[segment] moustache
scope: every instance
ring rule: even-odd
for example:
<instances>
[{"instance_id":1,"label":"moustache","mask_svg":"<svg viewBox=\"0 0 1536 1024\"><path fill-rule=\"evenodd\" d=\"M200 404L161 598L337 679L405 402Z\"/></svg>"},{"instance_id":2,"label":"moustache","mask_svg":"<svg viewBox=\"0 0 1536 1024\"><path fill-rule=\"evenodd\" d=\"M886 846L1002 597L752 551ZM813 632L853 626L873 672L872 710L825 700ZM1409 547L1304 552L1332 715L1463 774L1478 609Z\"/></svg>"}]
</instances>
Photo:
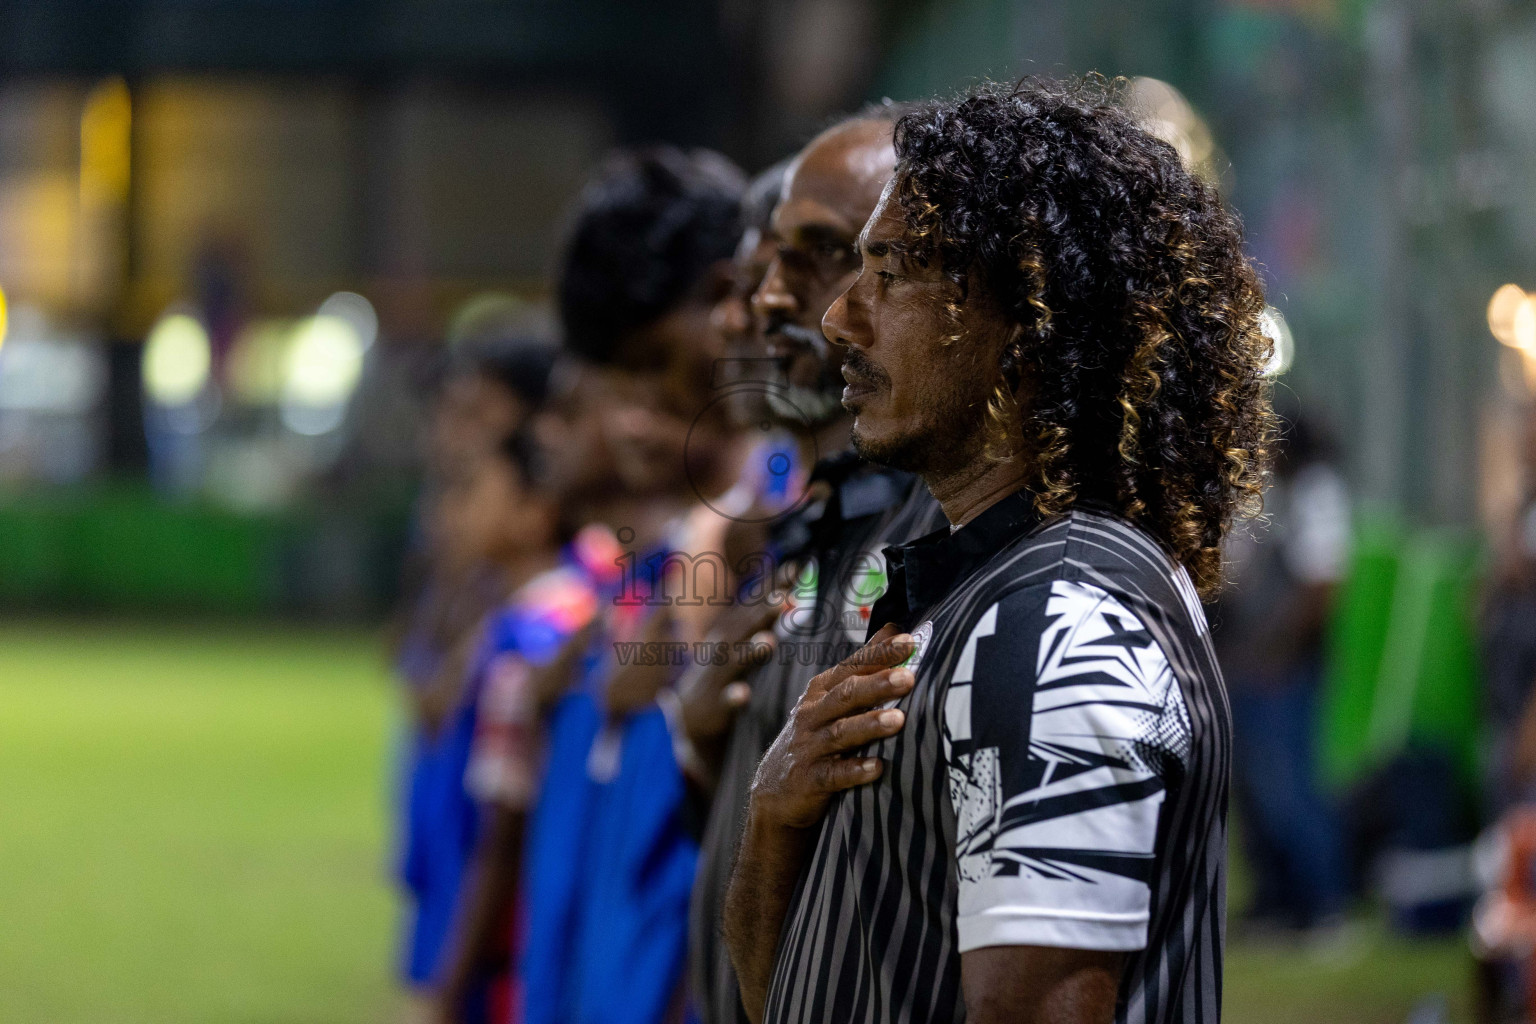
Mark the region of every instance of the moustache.
<instances>
[{"instance_id":1,"label":"moustache","mask_svg":"<svg viewBox=\"0 0 1536 1024\"><path fill-rule=\"evenodd\" d=\"M783 322L769 328L767 333L770 338L782 337L797 345L811 349L820 359L826 359L830 350L830 346L819 328L809 328L799 324Z\"/></svg>"},{"instance_id":2,"label":"moustache","mask_svg":"<svg viewBox=\"0 0 1536 1024\"><path fill-rule=\"evenodd\" d=\"M855 348L849 348L845 352L842 364L842 372L845 380L853 380L868 386L888 386L890 382L888 374L862 351Z\"/></svg>"}]
</instances>

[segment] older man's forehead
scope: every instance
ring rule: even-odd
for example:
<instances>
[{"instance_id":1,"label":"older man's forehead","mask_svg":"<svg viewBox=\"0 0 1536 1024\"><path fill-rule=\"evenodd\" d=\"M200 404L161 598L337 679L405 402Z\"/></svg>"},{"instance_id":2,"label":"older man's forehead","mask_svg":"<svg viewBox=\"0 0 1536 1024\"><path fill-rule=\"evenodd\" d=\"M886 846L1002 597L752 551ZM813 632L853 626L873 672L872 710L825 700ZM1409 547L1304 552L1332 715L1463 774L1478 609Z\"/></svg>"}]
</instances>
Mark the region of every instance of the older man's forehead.
<instances>
[{"instance_id":1,"label":"older man's forehead","mask_svg":"<svg viewBox=\"0 0 1536 1024\"><path fill-rule=\"evenodd\" d=\"M837 227L851 237L858 232L873 198L884 185L894 165L890 123L878 120L855 120L828 130L814 140L792 164L782 186L781 201L774 215L775 225L817 222Z\"/></svg>"},{"instance_id":2,"label":"older man's forehead","mask_svg":"<svg viewBox=\"0 0 1536 1024\"><path fill-rule=\"evenodd\" d=\"M807 232L821 235L833 233L849 238L854 237L862 226L836 205L810 196L789 196L777 207L772 218L773 232L780 240L794 244L800 241L799 236Z\"/></svg>"}]
</instances>

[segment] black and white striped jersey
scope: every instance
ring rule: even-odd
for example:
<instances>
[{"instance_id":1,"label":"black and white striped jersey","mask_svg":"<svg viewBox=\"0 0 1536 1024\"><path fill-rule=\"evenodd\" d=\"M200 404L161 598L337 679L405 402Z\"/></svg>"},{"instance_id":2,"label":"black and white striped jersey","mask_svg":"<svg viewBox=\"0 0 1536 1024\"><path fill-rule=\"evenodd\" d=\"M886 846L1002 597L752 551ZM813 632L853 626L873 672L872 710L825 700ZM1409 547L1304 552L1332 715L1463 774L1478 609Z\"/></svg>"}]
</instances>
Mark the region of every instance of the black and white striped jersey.
<instances>
[{"instance_id":1,"label":"black and white striped jersey","mask_svg":"<svg viewBox=\"0 0 1536 1024\"><path fill-rule=\"evenodd\" d=\"M964 1020L959 968L963 952L991 945L1040 945L1127 952L1116 1020L1123 1022L1219 1022L1224 910L1225 826L1230 727L1225 695L1199 603L1188 577L1145 532L1112 516L1082 509L1041 524L1026 493L1004 499L952 536L945 531L887 552L891 588L870 622L896 621L918 638L917 685L900 703L909 716L902 732L870 749L887 763L881 779L834 799L782 930L766 1014L769 1022L931 1022Z\"/></svg>"}]
</instances>

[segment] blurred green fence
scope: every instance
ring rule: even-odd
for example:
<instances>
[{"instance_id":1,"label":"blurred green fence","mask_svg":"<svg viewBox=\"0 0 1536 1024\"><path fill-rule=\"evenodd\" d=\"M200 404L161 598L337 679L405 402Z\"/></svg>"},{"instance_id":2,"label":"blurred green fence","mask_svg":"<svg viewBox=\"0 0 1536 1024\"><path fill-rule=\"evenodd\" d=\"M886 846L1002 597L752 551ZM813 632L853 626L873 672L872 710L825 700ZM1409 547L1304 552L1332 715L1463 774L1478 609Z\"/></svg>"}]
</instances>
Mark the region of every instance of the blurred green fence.
<instances>
[{"instance_id":1,"label":"blurred green fence","mask_svg":"<svg viewBox=\"0 0 1536 1024\"><path fill-rule=\"evenodd\" d=\"M1450 757L1470 794L1476 787L1481 726L1479 673L1474 615L1480 556L1479 545L1465 534L1436 531L1412 533L1386 519L1363 523L1357 534L1352 566L1341 595L1330 642L1320 749L1324 777L1336 787L1345 789L1410 746L1435 748Z\"/></svg>"},{"instance_id":2,"label":"blurred green fence","mask_svg":"<svg viewBox=\"0 0 1536 1024\"><path fill-rule=\"evenodd\" d=\"M384 508L308 507L269 512L240 512L198 500L168 501L145 486L110 484L90 487L23 492L0 497L0 605L23 610L148 612L179 611L218 614L315 614L337 618L365 618L387 607L395 586L399 556L406 538L407 516L402 502L384 502Z\"/></svg>"}]
</instances>

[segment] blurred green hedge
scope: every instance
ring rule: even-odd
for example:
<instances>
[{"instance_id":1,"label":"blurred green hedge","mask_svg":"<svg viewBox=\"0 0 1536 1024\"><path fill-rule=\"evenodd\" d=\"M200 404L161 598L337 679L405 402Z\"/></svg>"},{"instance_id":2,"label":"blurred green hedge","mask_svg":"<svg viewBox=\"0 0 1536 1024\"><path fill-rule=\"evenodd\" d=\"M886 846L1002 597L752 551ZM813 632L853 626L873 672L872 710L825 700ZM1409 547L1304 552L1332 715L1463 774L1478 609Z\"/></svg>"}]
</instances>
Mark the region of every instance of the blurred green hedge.
<instances>
[{"instance_id":1,"label":"blurred green hedge","mask_svg":"<svg viewBox=\"0 0 1536 1024\"><path fill-rule=\"evenodd\" d=\"M1481 561L1481 547L1471 535L1452 531L1407 531L1388 517L1365 521L1357 529L1351 569L1340 596L1330 638L1319 747L1323 777L1344 789L1411 746L1435 748L1448 756L1471 793L1477 786L1482 729L1481 684L1474 616Z\"/></svg>"},{"instance_id":2,"label":"blurred green hedge","mask_svg":"<svg viewBox=\"0 0 1536 1024\"><path fill-rule=\"evenodd\" d=\"M305 506L271 512L241 512L200 500L171 501L140 484L104 484L85 487L20 492L0 496L0 604L14 609L142 612L181 611L220 614L316 614L338 618L368 617L384 609L394 593L399 555L405 544L408 514L404 501L393 500L360 507Z\"/></svg>"}]
</instances>

